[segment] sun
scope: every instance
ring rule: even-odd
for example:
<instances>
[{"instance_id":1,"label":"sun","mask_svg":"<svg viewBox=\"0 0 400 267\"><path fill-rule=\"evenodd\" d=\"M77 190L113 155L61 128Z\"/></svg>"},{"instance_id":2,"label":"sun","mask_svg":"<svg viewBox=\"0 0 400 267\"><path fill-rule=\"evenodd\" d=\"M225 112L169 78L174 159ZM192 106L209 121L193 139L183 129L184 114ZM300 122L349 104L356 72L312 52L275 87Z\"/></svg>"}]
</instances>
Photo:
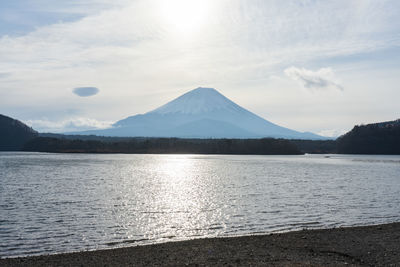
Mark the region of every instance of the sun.
<instances>
[{"instance_id":1,"label":"sun","mask_svg":"<svg viewBox=\"0 0 400 267\"><path fill-rule=\"evenodd\" d=\"M162 0L159 5L161 14L161 18L166 27L170 30L175 31L180 34L189 34L198 31L207 21L211 5L209 0Z\"/></svg>"}]
</instances>

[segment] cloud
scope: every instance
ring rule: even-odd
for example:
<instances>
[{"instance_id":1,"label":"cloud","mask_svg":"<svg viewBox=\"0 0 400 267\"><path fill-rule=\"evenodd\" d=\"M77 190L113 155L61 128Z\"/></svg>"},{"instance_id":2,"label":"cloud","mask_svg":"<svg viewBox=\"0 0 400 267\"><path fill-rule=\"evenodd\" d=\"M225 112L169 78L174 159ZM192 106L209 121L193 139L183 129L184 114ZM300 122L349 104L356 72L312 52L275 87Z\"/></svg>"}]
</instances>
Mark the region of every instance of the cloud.
<instances>
[{"instance_id":1,"label":"cloud","mask_svg":"<svg viewBox=\"0 0 400 267\"><path fill-rule=\"evenodd\" d=\"M113 122L109 121L101 121L94 119L78 117L79 118L72 118L60 121L53 121L45 119L39 120L28 120L24 122L30 126L34 129L40 132L49 132L58 133L69 132L91 130L111 128Z\"/></svg>"},{"instance_id":2,"label":"cloud","mask_svg":"<svg viewBox=\"0 0 400 267\"><path fill-rule=\"evenodd\" d=\"M302 68L291 67L284 70L284 73L290 78L296 81L306 88L311 89L319 89L334 88L339 90L343 90L343 86L338 83L334 73L331 68L322 68L316 71L309 70Z\"/></svg>"},{"instance_id":3,"label":"cloud","mask_svg":"<svg viewBox=\"0 0 400 267\"><path fill-rule=\"evenodd\" d=\"M317 133L319 134L319 135L327 137L331 137L335 138L340 136L348 132L350 130L336 129L330 129L326 130L323 130Z\"/></svg>"},{"instance_id":4,"label":"cloud","mask_svg":"<svg viewBox=\"0 0 400 267\"><path fill-rule=\"evenodd\" d=\"M4 72L0 72L0 80L2 78L6 78L12 75L10 74L12 73Z\"/></svg>"},{"instance_id":5,"label":"cloud","mask_svg":"<svg viewBox=\"0 0 400 267\"><path fill-rule=\"evenodd\" d=\"M295 0L247 1L243 0L231 1L196 1L211 8L205 20L193 30L182 33L179 27L171 27L167 12L159 12L165 0L79 0L63 1L40 0L28 1L39 17L48 13L54 15L43 23L34 24L29 33L16 36L7 28L0 40L0 72L12 72L11 78L2 78L0 85L0 106L5 114L29 106L32 114L45 106L50 114L82 105L69 90L79 85L94 85L101 89L101 94L92 99L80 116L102 119L118 119L124 116L144 112L162 104L171 97L194 87L198 84L211 84L229 96L233 95L238 99L248 97L245 88L254 89L253 98L264 94L266 85L273 92L260 110L268 115L271 101L283 105L288 102L288 97L266 83L266 75L281 75L283 69L292 66L303 67L323 64L338 69L351 69L341 74L347 88L361 91L366 99L373 99L377 89L365 90L377 76L363 74L363 78L357 78L362 71L355 69L354 63L366 64L362 68L378 69L377 64L385 62L394 74L389 85L385 82L385 89L391 92L381 97L384 103L395 103L393 95L398 95L398 62L400 45L400 1L345 1L301 1ZM197 14L180 10L172 21L181 19L186 28L190 26L183 18ZM350 104L360 102L358 94L348 94ZM374 53L388 49L393 52L378 56ZM326 98L320 107L326 107L326 101L343 100ZM289 97L308 97L299 90L297 95ZM380 72L388 77L388 70L380 68ZM323 109L316 110L314 105L312 113L323 113ZM19 13L23 14L27 6L23 4ZM370 117L374 114L372 110L363 116ZM63 118L76 115L65 112ZM285 87L290 79L285 77ZM250 101L248 108L255 108ZM335 106L342 102L336 102L330 106ZM376 109L381 108L377 102Z\"/></svg>"},{"instance_id":6,"label":"cloud","mask_svg":"<svg viewBox=\"0 0 400 267\"><path fill-rule=\"evenodd\" d=\"M74 89L73 88L73 93L81 97L86 97L95 95L99 93L99 89L95 87L79 87Z\"/></svg>"}]
</instances>

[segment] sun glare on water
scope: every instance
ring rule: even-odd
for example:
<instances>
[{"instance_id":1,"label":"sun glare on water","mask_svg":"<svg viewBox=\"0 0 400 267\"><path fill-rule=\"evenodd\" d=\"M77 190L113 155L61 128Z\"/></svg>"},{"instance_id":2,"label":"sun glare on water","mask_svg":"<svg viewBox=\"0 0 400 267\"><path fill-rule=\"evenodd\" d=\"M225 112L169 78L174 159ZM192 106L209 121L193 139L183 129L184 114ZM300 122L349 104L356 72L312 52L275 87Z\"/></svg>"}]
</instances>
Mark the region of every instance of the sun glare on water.
<instances>
[{"instance_id":1,"label":"sun glare on water","mask_svg":"<svg viewBox=\"0 0 400 267\"><path fill-rule=\"evenodd\" d=\"M207 0L169 0L167 1L160 1L159 6L162 20L166 25L168 29L175 31L180 34L188 35L197 31L205 24L210 13L211 6L211 2Z\"/></svg>"}]
</instances>

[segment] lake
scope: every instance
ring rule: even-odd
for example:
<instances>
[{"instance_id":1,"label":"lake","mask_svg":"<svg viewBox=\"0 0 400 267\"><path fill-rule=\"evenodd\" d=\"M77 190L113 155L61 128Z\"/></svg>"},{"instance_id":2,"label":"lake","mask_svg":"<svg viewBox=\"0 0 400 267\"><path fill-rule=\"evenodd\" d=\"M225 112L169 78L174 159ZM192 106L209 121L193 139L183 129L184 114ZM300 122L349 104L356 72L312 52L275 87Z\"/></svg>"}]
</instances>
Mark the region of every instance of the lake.
<instances>
[{"instance_id":1,"label":"lake","mask_svg":"<svg viewBox=\"0 0 400 267\"><path fill-rule=\"evenodd\" d=\"M0 157L0 257L7 257L47 254L147 244L206 237L246 235L296 230L306 228L323 228L384 223L400 221L400 156L327 155L276 156L224 155L134 155L112 154L62 154L1 152Z\"/></svg>"}]
</instances>

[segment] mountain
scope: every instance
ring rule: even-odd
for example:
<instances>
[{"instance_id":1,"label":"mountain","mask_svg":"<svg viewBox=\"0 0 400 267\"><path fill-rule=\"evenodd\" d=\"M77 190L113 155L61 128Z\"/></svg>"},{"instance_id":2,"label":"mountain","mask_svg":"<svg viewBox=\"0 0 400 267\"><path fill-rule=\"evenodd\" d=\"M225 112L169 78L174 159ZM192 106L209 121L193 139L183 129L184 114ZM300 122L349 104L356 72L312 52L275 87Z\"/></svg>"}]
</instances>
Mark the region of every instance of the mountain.
<instances>
[{"instance_id":1,"label":"mountain","mask_svg":"<svg viewBox=\"0 0 400 267\"><path fill-rule=\"evenodd\" d=\"M107 129L81 132L78 134L90 134L106 136L120 136L167 137L196 138L258 138L267 137L297 139L327 139L309 132L303 133L279 126L268 121L241 107L221 94L216 90L212 88L204 88L200 87L188 92L160 107L144 114L135 115L119 121L114 124L112 128Z\"/></svg>"},{"instance_id":2,"label":"mountain","mask_svg":"<svg viewBox=\"0 0 400 267\"><path fill-rule=\"evenodd\" d=\"M26 142L38 136L38 133L28 126L23 123L19 121L6 116L0 114L0 151L17 151L21 149Z\"/></svg>"},{"instance_id":3,"label":"mountain","mask_svg":"<svg viewBox=\"0 0 400 267\"><path fill-rule=\"evenodd\" d=\"M337 139L337 147L338 153L351 154L396 154L400 155L400 119L397 120L356 126L349 132Z\"/></svg>"}]
</instances>

